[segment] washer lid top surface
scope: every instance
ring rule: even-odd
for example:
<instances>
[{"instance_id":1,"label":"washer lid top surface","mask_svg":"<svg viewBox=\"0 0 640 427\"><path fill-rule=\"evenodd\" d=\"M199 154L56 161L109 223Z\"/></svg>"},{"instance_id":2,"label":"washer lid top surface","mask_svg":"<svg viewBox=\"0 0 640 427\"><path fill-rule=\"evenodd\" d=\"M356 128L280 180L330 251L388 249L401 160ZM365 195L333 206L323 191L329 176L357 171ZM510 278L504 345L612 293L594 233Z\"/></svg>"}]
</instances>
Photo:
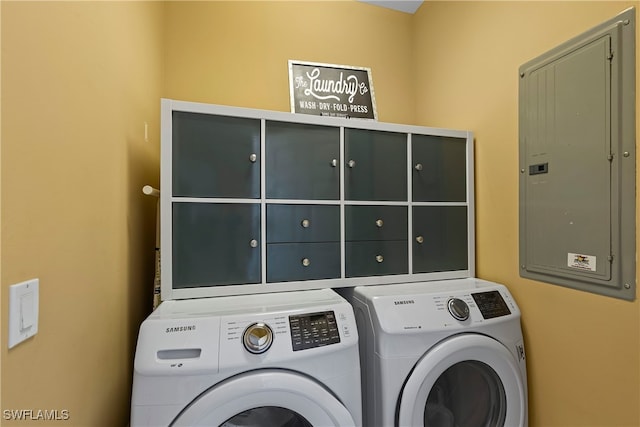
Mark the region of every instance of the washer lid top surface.
<instances>
[{"instance_id":1,"label":"washer lid top surface","mask_svg":"<svg viewBox=\"0 0 640 427\"><path fill-rule=\"evenodd\" d=\"M344 299L331 289L311 290L231 296L200 298L195 299L163 301L157 309L151 314L150 318L184 318L218 316L264 312L278 312L311 308L318 306L346 303Z\"/></svg>"},{"instance_id":2,"label":"washer lid top surface","mask_svg":"<svg viewBox=\"0 0 640 427\"><path fill-rule=\"evenodd\" d=\"M298 416L313 426L340 427L355 426L355 421L345 406L330 392L319 383L303 375L283 370L258 370L260 371L247 372L231 378L213 387L201 395L182 411L170 425L177 427L220 426L237 416L257 408L270 407L282 408L287 411L279 411L279 417L286 413Z\"/></svg>"},{"instance_id":3,"label":"washer lid top surface","mask_svg":"<svg viewBox=\"0 0 640 427\"><path fill-rule=\"evenodd\" d=\"M429 294L453 291L480 289L498 285L498 283L491 282L476 278L464 278L460 279L451 279L420 282L401 283L395 284L377 285L359 286L354 289L354 294L361 299L368 301L377 297L420 294Z\"/></svg>"}]
</instances>

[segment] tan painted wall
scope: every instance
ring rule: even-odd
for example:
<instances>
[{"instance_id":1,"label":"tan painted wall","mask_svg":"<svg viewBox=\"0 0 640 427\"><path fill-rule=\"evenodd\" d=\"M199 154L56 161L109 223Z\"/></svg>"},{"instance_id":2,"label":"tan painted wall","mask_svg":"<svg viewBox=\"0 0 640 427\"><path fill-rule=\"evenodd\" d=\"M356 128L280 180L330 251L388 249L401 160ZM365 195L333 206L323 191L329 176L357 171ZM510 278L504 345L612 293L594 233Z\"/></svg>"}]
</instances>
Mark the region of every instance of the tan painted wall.
<instances>
[{"instance_id":1,"label":"tan painted wall","mask_svg":"<svg viewBox=\"0 0 640 427\"><path fill-rule=\"evenodd\" d=\"M426 2L414 17L415 77L417 102L416 119L418 123L436 126L469 128L476 135L477 273L479 277L504 283L512 290L523 312L523 324L527 349L530 392L530 426L640 426L640 301L626 302L519 278L518 264L518 67L525 62L613 16L636 2L608 2Z\"/></svg>"},{"instance_id":2,"label":"tan painted wall","mask_svg":"<svg viewBox=\"0 0 640 427\"><path fill-rule=\"evenodd\" d=\"M163 4L142 2L2 2L1 32L2 54L2 155L1 162L2 276L2 409L69 410L69 422L9 422L2 419L3 425L125 426L128 421L133 351L139 322L150 311L154 253L155 201L141 194L143 184L159 185L159 102L161 86ZM35 277L40 278L40 309L39 334L9 351L6 342L8 285ZM144 121L149 124L149 142L144 141Z\"/></svg>"},{"instance_id":3,"label":"tan painted wall","mask_svg":"<svg viewBox=\"0 0 640 427\"><path fill-rule=\"evenodd\" d=\"M39 335L10 350L2 338L2 409L68 409L72 420L60 424L77 426L126 425L128 413L131 367L137 328L150 308L152 275L155 203L140 194L143 184L159 185L159 100L160 96L288 111L287 58L371 66L382 117L389 121L411 121L413 110L409 79L410 15L355 3L230 3L65 2L37 3L2 2L2 149L1 180L3 335L7 329L7 293L11 284L34 277L41 278ZM143 123L149 123L150 141L144 142ZM6 426L21 423L0 420ZM381 27L391 33L382 36Z\"/></svg>"},{"instance_id":4,"label":"tan painted wall","mask_svg":"<svg viewBox=\"0 0 640 427\"><path fill-rule=\"evenodd\" d=\"M166 61L165 96L176 99L284 111L290 111L287 61L291 59L371 67L380 121L412 123L414 108L413 87L411 81L411 29L412 15L352 1L275 1L239 2L224 1L219 2L174 2L167 4L165 33Z\"/></svg>"}]
</instances>

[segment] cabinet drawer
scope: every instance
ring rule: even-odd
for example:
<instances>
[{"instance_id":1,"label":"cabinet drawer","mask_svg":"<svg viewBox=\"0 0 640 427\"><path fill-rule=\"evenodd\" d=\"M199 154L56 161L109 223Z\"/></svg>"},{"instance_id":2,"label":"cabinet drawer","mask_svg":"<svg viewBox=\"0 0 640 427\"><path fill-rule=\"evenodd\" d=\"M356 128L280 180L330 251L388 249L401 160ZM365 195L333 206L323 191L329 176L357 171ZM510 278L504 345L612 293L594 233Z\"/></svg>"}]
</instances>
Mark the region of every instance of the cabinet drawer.
<instances>
[{"instance_id":1,"label":"cabinet drawer","mask_svg":"<svg viewBox=\"0 0 640 427\"><path fill-rule=\"evenodd\" d=\"M172 267L174 288L204 287L208 286L253 283L261 282L260 229L260 204L173 203L172 242Z\"/></svg>"},{"instance_id":2,"label":"cabinet drawer","mask_svg":"<svg viewBox=\"0 0 640 427\"><path fill-rule=\"evenodd\" d=\"M344 167L345 179L345 196L346 200L397 201L407 201L407 134L399 133L345 128L345 163Z\"/></svg>"},{"instance_id":3,"label":"cabinet drawer","mask_svg":"<svg viewBox=\"0 0 640 427\"><path fill-rule=\"evenodd\" d=\"M267 245L267 282L280 282L304 280L340 278L341 272L340 242L321 243L272 243Z\"/></svg>"},{"instance_id":4,"label":"cabinet drawer","mask_svg":"<svg viewBox=\"0 0 640 427\"><path fill-rule=\"evenodd\" d=\"M466 174L467 168L467 147L465 138L446 137L425 135L412 135L412 184L412 193L413 201L455 201L462 202L466 201L467 178Z\"/></svg>"},{"instance_id":5,"label":"cabinet drawer","mask_svg":"<svg viewBox=\"0 0 640 427\"><path fill-rule=\"evenodd\" d=\"M348 277L375 276L379 275L404 274L408 273L408 245L406 240L402 241L380 241L358 242L346 242L346 255L345 259L346 275Z\"/></svg>"},{"instance_id":6,"label":"cabinet drawer","mask_svg":"<svg viewBox=\"0 0 640 427\"><path fill-rule=\"evenodd\" d=\"M266 142L266 194L268 198L285 199L299 199L338 200L340 196L339 188L340 182L340 133L339 128L314 125L298 124L279 122L267 122L265 134Z\"/></svg>"},{"instance_id":7,"label":"cabinet drawer","mask_svg":"<svg viewBox=\"0 0 640 427\"><path fill-rule=\"evenodd\" d=\"M348 241L383 240L407 240L408 232L408 215L407 207L403 206L372 206L368 205L364 206L345 206L346 239Z\"/></svg>"},{"instance_id":8,"label":"cabinet drawer","mask_svg":"<svg viewBox=\"0 0 640 427\"><path fill-rule=\"evenodd\" d=\"M467 210L466 206L422 206L413 208L413 273L420 273L444 271L464 270L468 269L468 233Z\"/></svg>"},{"instance_id":9,"label":"cabinet drawer","mask_svg":"<svg viewBox=\"0 0 640 427\"><path fill-rule=\"evenodd\" d=\"M267 243L305 242L340 242L340 207L328 205L288 205L272 204L267 206Z\"/></svg>"},{"instance_id":10,"label":"cabinet drawer","mask_svg":"<svg viewBox=\"0 0 640 427\"><path fill-rule=\"evenodd\" d=\"M172 131L172 190L174 196L197 197L260 198L260 120L183 112L173 112Z\"/></svg>"}]
</instances>

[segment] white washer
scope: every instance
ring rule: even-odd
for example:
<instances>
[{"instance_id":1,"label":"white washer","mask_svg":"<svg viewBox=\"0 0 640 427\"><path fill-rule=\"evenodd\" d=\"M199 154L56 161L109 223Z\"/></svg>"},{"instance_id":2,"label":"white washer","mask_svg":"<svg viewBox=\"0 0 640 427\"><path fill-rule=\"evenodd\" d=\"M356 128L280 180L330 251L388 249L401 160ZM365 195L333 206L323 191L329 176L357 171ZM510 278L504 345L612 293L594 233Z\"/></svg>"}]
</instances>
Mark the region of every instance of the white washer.
<instances>
[{"instance_id":1,"label":"white washer","mask_svg":"<svg viewBox=\"0 0 640 427\"><path fill-rule=\"evenodd\" d=\"M369 427L468 426L527 426L527 384L524 346L520 323L520 311L505 286L477 279L470 278L418 283L358 287L346 293L353 304L359 330L363 388L363 424Z\"/></svg>"},{"instance_id":2,"label":"white washer","mask_svg":"<svg viewBox=\"0 0 640 427\"><path fill-rule=\"evenodd\" d=\"M330 289L172 301L165 301L141 324L135 359L131 414L131 427L152 426L302 426L361 426L361 399L357 328L352 308L347 301Z\"/></svg>"}]
</instances>

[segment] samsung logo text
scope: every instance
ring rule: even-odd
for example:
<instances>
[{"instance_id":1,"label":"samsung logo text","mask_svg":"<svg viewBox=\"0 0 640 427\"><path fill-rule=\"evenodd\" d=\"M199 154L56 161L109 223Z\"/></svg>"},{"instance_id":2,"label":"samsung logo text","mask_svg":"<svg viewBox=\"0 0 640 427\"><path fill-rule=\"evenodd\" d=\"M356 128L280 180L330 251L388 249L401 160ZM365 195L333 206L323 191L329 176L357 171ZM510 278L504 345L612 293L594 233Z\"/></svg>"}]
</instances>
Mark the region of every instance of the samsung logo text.
<instances>
[{"instance_id":1,"label":"samsung logo text","mask_svg":"<svg viewBox=\"0 0 640 427\"><path fill-rule=\"evenodd\" d=\"M394 300L394 305L400 305L415 304L415 301L413 300L396 300L395 302Z\"/></svg>"},{"instance_id":2,"label":"samsung logo text","mask_svg":"<svg viewBox=\"0 0 640 427\"><path fill-rule=\"evenodd\" d=\"M180 332L193 331L196 329L196 325L190 325L188 326L182 326L168 327L165 332L168 333Z\"/></svg>"}]
</instances>

